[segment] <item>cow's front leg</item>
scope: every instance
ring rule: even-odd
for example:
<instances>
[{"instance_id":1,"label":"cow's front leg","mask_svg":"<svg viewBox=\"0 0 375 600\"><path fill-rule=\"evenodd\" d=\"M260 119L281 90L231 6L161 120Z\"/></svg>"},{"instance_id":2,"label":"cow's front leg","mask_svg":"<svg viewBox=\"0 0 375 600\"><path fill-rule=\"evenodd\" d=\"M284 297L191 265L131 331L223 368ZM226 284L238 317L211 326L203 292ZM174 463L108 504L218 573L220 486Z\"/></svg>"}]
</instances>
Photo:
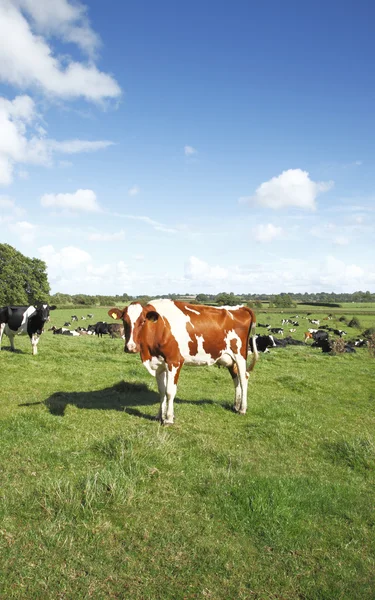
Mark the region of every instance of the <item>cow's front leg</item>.
<instances>
[{"instance_id":1,"label":"cow's front leg","mask_svg":"<svg viewBox=\"0 0 375 600\"><path fill-rule=\"evenodd\" d=\"M157 381L160 398L160 407L158 417L161 423L166 425L173 424L174 420L174 399L176 394L178 378L182 365L182 363L178 365L165 365L161 370L156 372Z\"/></svg>"},{"instance_id":2,"label":"cow's front leg","mask_svg":"<svg viewBox=\"0 0 375 600\"><path fill-rule=\"evenodd\" d=\"M33 334L31 337L32 350L32 354L35 355L37 355L37 345L39 340L39 336L37 334Z\"/></svg>"},{"instance_id":3,"label":"cow's front leg","mask_svg":"<svg viewBox=\"0 0 375 600\"><path fill-rule=\"evenodd\" d=\"M10 341L11 351L13 352L15 351L14 340L14 336L9 333L8 336Z\"/></svg>"}]
</instances>

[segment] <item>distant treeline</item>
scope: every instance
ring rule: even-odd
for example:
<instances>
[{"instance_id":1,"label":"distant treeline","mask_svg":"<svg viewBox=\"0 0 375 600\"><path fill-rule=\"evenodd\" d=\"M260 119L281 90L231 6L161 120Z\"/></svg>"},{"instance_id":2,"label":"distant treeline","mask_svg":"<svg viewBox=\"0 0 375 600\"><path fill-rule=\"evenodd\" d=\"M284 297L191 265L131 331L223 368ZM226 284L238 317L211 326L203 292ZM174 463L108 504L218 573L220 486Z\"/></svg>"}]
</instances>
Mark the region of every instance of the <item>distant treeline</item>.
<instances>
[{"instance_id":1,"label":"distant treeline","mask_svg":"<svg viewBox=\"0 0 375 600\"><path fill-rule=\"evenodd\" d=\"M259 307L266 305L278 307L292 307L298 304L337 307L343 302L353 302L357 303L368 302L375 302L375 293L358 291L351 294L347 293L328 293L324 292L318 293L283 293L278 295L260 294L237 294L224 292L217 294L206 294L202 293L195 295L186 293L182 294L168 294L152 296L145 295L135 296L127 294L117 295L95 295L77 294L73 295L61 293L56 293L50 297L52 302L60 307L64 307L115 306L125 305L132 301L140 301L144 303L156 298L168 298L174 300L182 299L186 301L205 304L224 305L232 306L243 303Z\"/></svg>"}]
</instances>

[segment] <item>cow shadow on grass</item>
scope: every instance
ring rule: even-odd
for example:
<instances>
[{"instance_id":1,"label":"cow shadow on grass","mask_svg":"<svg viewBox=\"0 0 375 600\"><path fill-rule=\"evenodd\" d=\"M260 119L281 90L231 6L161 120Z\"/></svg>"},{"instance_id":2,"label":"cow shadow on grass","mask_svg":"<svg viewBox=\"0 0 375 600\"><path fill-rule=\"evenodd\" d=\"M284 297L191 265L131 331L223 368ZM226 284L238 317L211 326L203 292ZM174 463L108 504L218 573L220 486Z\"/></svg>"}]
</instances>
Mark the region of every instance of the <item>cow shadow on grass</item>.
<instances>
[{"instance_id":1,"label":"cow shadow on grass","mask_svg":"<svg viewBox=\"0 0 375 600\"><path fill-rule=\"evenodd\" d=\"M1 348L1 352L6 351L4 352L8 352L12 354L26 354L26 352L22 350L15 348L16 349L12 350L11 346L2 346Z\"/></svg>"},{"instance_id":2,"label":"cow shadow on grass","mask_svg":"<svg viewBox=\"0 0 375 600\"><path fill-rule=\"evenodd\" d=\"M149 389L145 384L121 381L111 387L100 390L81 392L68 392L60 391L53 394L45 400L41 402L20 404L19 406L34 406L38 404L42 404L46 405L50 413L57 416L64 416L67 405L73 405L80 409L114 410L125 412L131 415L149 420L155 420L159 405L159 394ZM183 400L179 398L175 398L175 404L190 404L199 405L208 404L215 405L219 404L224 408L228 408L228 406L210 399L203 399L195 401ZM142 407L156 405L155 416L142 411Z\"/></svg>"}]
</instances>

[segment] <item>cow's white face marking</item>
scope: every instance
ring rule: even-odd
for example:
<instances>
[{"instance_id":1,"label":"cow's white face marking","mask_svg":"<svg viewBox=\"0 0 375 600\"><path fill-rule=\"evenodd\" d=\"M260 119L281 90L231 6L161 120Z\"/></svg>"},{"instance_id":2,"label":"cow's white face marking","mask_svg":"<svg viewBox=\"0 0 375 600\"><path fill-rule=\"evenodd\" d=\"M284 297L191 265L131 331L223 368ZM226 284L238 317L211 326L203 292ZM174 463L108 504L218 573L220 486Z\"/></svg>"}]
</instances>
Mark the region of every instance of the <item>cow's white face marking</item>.
<instances>
[{"instance_id":1,"label":"cow's white face marking","mask_svg":"<svg viewBox=\"0 0 375 600\"><path fill-rule=\"evenodd\" d=\"M136 346L133 335L134 331L134 326L139 317L143 311L143 307L139 304L129 305L127 312L128 316L130 320L130 337L126 345L129 351L133 352L136 350Z\"/></svg>"}]
</instances>

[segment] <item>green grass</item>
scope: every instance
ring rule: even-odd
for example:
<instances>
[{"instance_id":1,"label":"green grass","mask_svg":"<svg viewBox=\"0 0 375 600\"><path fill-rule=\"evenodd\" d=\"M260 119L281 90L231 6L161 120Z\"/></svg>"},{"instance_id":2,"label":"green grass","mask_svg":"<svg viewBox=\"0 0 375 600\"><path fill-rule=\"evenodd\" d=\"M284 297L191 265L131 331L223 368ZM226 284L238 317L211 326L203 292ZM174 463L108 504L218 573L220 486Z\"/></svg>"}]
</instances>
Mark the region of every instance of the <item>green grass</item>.
<instances>
[{"instance_id":1,"label":"green grass","mask_svg":"<svg viewBox=\"0 0 375 600\"><path fill-rule=\"evenodd\" d=\"M139 357L124 354L122 339L66 338L46 331L40 339L38 356L32 357L29 339L16 338L17 353L10 354L6 337L0 355L0 597L8 599L151 599L170 600L190 598L280 600L373 599L375 586L375 515L374 511L375 447L374 432L375 412L374 363L365 347L353 355L330 356L308 346L277 349L261 357L250 379L248 415L241 417L230 410L234 398L231 379L225 368L184 368L181 373L175 409L176 425L165 429L152 419L159 409L156 382L141 365ZM55 311L52 323L60 325L73 314L95 313L94 321L108 318L105 309ZM365 327L374 324L374 315L359 317ZM283 314L271 313L272 324L279 325Z\"/></svg>"}]
</instances>

